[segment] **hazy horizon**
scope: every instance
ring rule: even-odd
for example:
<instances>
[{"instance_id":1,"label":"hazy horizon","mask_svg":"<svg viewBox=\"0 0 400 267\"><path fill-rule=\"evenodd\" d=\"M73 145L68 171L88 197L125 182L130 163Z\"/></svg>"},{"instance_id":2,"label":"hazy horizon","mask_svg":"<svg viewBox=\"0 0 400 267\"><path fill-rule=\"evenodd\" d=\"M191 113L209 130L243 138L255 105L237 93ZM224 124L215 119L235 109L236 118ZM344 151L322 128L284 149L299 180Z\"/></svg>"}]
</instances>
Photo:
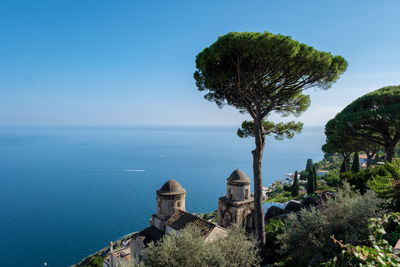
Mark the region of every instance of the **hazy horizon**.
<instances>
[{"instance_id":1,"label":"hazy horizon","mask_svg":"<svg viewBox=\"0 0 400 267\"><path fill-rule=\"evenodd\" d=\"M328 91L310 89L311 107L299 119L306 126L322 126L344 107L359 96L384 86L400 84L400 42L398 13L400 1L352 1L318 2L312 1L290 2L255 1L247 3L236 1L169 2L157 1L142 2L89 0L83 1L64 1L0 1L0 29L2 36L0 53L0 125L219 125L240 125L242 121L250 118L231 107L219 110L215 104L204 100L203 93L197 90L193 77L196 55L217 40L218 36L234 31L247 31L280 33L320 50L343 56L349 63L348 69ZM272 115L270 120L281 121L279 117Z\"/></svg>"}]
</instances>

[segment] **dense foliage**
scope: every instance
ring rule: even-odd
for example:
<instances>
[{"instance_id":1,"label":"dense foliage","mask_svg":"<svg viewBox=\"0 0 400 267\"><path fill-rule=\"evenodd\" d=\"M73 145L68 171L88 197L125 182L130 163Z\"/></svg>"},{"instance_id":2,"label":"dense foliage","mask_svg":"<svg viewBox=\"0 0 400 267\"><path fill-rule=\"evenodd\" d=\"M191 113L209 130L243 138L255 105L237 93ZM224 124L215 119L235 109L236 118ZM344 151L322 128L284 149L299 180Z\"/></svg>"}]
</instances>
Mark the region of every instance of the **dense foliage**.
<instances>
[{"instance_id":1,"label":"dense foliage","mask_svg":"<svg viewBox=\"0 0 400 267\"><path fill-rule=\"evenodd\" d=\"M283 185L279 182L277 182L275 187L273 191L268 193L267 200L265 201L270 202L275 202L282 203L287 201L293 198L292 195L292 191L290 185L286 185L282 186Z\"/></svg>"},{"instance_id":2,"label":"dense foliage","mask_svg":"<svg viewBox=\"0 0 400 267\"><path fill-rule=\"evenodd\" d=\"M236 226L229 229L228 234L225 238L218 239L212 242L205 242L204 238L201 233L198 227L190 226L178 233L173 232L164 236L157 244L150 243L143 256L143 262L137 263L133 261L128 264L121 264L120 267L129 266L140 266L163 267L167 266L171 267L192 266L238 266L255 266L259 264L259 259L257 255L257 250L256 241L252 238L246 235L243 230Z\"/></svg>"},{"instance_id":3,"label":"dense foliage","mask_svg":"<svg viewBox=\"0 0 400 267\"><path fill-rule=\"evenodd\" d=\"M400 213L391 213L387 215L386 214L381 218L371 218L368 226L372 233L369 238L371 245L355 246L352 244L342 244L344 243L333 236L333 240L343 249L342 254L325 264L325 266L347 266L372 267L377 266L381 267L388 266L400 266L400 257L398 252L394 251L393 244L390 244L385 236L387 236L387 227L393 222L400 226Z\"/></svg>"},{"instance_id":4,"label":"dense foliage","mask_svg":"<svg viewBox=\"0 0 400 267\"><path fill-rule=\"evenodd\" d=\"M297 215L292 213L288 217L282 234L278 235L278 241L281 247L280 253L282 259L287 259L287 264L294 266L306 266L311 263L316 263L325 261L340 253L340 249L336 246L330 237L332 235L345 242L357 245L367 244L369 232L367 226L369 218L380 216L382 211L380 207L381 202L373 191L369 191L362 195L356 192L352 191L349 185L345 184L342 189L338 190L335 198L328 198L324 204L322 209L311 208L311 210L304 209Z\"/></svg>"},{"instance_id":5,"label":"dense foliage","mask_svg":"<svg viewBox=\"0 0 400 267\"><path fill-rule=\"evenodd\" d=\"M365 151L367 154L372 151L383 147L385 151L386 161L391 162L395 153L395 148L400 139L400 86L387 86L367 94L357 99L346 107L331 120L326 124L325 131L327 137L327 141L323 148L325 152L334 152L347 153L357 151ZM350 170L346 167L345 171Z\"/></svg>"},{"instance_id":6,"label":"dense foliage","mask_svg":"<svg viewBox=\"0 0 400 267\"><path fill-rule=\"evenodd\" d=\"M285 224L281 219L277 219L271 218L268 222L265 227L266 231L266 239L267 243L266 250L266 262L269 263L273 263L279 261L280 256L278 252L280 248L280 244L278 242L277 236L283 233L283 231Z\"/></svg>"},{"instance_id":7,"label":"dense foliage","mask_svg":"<svg viewBox=\"0 0 400 267\"><path fill-rule=\"evenodd\" d=\"M332 169L334 170L330 170L323 178L326 182L328 186L333 187L337 187L340 183L340 174L338 170L336 169Z\"/></svg>"},{"instance_id":8,"label":"dense foliage","mask_svg":"<svg viewBox=\"0 0 400 267\"><path fill-rule=\"evenodd\" d=\"M366 169L357 173L347 173L341 174L341 180L349 182L353 186L362 193L366 192L367 190L371 189L376 192L379 197L388 201L389 208L395 211L400 211L400 187L399 183L400 175L400 161L393 161L393 163Z\"/></svg>"},{"instance_id":9,"label":"dense foliage","mask_svg":"<svg viewBox=\"0 0 400 267\"><path fill-rule=\"evenodd\" d=\"M85 265L77 265L80 267L103 267L103 257L99 256L94 256L96 257L91 257L88 261L83 264Z\"/></svg>"}]
</instances>

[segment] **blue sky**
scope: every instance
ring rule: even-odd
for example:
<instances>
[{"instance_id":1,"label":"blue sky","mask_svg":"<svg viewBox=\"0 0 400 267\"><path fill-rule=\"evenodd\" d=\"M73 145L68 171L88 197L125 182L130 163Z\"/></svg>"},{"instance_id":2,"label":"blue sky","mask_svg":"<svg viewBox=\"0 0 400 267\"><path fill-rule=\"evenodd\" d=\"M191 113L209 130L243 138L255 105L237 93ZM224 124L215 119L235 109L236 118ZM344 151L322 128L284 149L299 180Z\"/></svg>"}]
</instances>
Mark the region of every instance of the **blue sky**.
<instances>
[{"instance_id":1,"label":"blue sky","mask_svg":"<svg viewBox=\"0 0 400 267\"><path fill-rule=\"evenodd\" d=\"M215 104L205 101L202 93L197 91L193 78L195 55L215 41L219 36L231 31L266 31L288 35L317 49L343 56L349 63L348 70L330 90L325 91L310 89L311 107L300 119L308 126L322 125L350 102L363 94L387 85L400 84L400 23L398 16L400 9L400 1L241 1L115 1L87 0L11 1L1 0L0 8L0 125L239 125L246 117L232 108L218 109Z\"/></svg>"}]
</instances>

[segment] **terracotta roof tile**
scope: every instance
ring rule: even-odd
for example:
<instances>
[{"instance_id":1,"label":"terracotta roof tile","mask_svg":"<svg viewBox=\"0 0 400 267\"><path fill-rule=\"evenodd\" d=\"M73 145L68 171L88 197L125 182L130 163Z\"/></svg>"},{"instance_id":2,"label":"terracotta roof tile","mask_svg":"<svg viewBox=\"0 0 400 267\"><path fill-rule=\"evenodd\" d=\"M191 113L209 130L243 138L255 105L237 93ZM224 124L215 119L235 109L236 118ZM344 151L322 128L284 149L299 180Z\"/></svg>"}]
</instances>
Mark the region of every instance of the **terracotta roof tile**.
<instances>
[{"instance_id":1,"label":"terracotta roof tile","mask_svg":"<svg viewBox=\"0 0 400 267\"><path fill-rule=\"evenodd\" d=\"M203 219L184 211L180 210L176 210L172 216L167 220L166 225L178 231L183 229L190 224L192 224L200 229L203 235L206 236L216 227L216 225Z\"/></svg>"}]
</instances>

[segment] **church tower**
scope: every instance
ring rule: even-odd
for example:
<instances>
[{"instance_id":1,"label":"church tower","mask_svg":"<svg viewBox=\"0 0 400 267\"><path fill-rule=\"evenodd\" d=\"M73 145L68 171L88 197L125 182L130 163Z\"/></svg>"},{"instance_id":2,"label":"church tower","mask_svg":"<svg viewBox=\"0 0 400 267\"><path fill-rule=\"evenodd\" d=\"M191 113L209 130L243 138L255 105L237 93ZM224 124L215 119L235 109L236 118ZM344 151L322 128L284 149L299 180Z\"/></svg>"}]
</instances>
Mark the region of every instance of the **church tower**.
<instances>
[{"instance_id":1,"label":"church tower","mask_svg":"<svg viewBox=\"0 0 400 267\"><path fill-rule=\"evenodd\" d=\"M225 227L225 228L234 223L243 225L247 230L253 229L253 221L254 199L250 195L250 179L245 173L238 169L237 168L227 179L227 188L226 195L219 198L218 209L218 225Z\"/></svg>"},{"instance_id":2,"label":"church tower","mask_svg":"<svg viewBox=\"0 0 400 267\"><path fill-rule=\"evenodd\" d=\"M180 184L176 180L171 179L164 184L157 192L157 213L152 216L151 221L151 225L161 231L165 232L165 223L174 212L176 210L181 210L185 211L185 202L186 190L182 188Z\"/></svg>"}]
</instances>

